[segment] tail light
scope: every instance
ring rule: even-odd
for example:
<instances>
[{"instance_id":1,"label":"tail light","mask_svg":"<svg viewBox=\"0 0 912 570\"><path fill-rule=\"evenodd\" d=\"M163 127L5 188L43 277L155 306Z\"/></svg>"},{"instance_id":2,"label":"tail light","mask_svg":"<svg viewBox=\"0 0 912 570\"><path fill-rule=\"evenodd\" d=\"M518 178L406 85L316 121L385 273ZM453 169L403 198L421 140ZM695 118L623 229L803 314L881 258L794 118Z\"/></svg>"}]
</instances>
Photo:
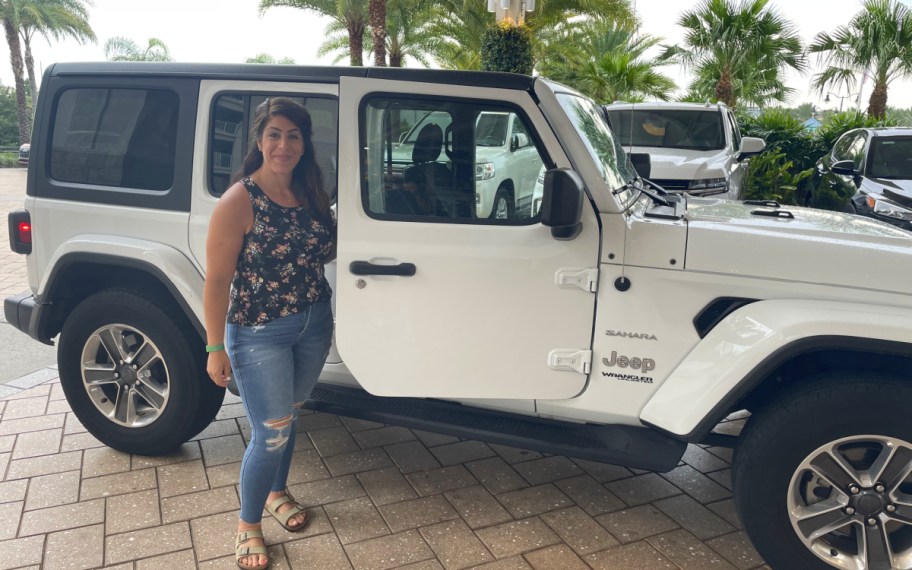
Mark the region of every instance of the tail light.
<instances>
[{"instance_id":1,"label":"tail light","mask_svg":"<svg viewBox=\"0 0 912 570\"><path fill-rule=\"evenodd\" d=\"M18 210L10 213L8 218L9 224L9 231L10 247L13 252L23 254L30 254L32 251L32 225L30 219L30 213L26 210Z\"/></svg>"}]
</instances>

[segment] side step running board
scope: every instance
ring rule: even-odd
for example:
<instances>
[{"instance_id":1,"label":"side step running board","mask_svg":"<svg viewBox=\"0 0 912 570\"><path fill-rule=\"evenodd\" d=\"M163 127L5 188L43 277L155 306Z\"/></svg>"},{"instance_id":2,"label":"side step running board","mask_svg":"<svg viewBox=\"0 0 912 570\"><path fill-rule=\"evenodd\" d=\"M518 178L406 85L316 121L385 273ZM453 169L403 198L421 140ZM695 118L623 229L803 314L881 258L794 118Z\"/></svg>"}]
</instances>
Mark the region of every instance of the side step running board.
<instances>
[{"instance_id":1,"label":"side step running board","mask_svg":"<svg viewBox=\"0 0 912 570\"><path fill-rule=\"evenodd\" d=\"M359 389L322 384L318 384L307 404L309 408L322 412L484 441L520 448L643 469L664 472L676 467L686 448L686 443L649 428L619 425L578 424L474 408L450 402L430 399L377 397Z\"/></svg>"}]
</instances>

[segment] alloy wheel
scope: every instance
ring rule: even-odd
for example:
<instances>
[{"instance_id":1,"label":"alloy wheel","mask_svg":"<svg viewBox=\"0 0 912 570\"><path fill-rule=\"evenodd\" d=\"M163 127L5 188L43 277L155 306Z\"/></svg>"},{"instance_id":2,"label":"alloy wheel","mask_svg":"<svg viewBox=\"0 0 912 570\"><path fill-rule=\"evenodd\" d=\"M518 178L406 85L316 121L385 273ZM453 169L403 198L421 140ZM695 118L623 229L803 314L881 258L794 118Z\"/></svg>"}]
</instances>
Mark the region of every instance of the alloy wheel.
<instances>
[{"instance_id":1,"label":"alloy wheel","mask_svg":"<svg viewBox=\"0 0 912 570\"><path fill-rule=\"evenodd\" d=\"M818 557L833 567L851 570L867 570L912 569L912 444L896 438L870 435L862 435L840 439L822 446L809 455L794 472L788 488L788 512L793 527L802 543Z\"/></svg>"},{"instance_id":2,"label":"alloy wheel","mask_svg":"<svg viewBox=\"0 0 912 570\"><path fill-rule=\"evenodd\" d=\"M132 428L145 426L155 421L167 406L170 390L170 377L167 365L158 347L142 331L124 324L108 324L96 330L88 337L83 348L80 369L85 389L95 407L111 421L119 425Z\"/></svg>"}]
</instances>

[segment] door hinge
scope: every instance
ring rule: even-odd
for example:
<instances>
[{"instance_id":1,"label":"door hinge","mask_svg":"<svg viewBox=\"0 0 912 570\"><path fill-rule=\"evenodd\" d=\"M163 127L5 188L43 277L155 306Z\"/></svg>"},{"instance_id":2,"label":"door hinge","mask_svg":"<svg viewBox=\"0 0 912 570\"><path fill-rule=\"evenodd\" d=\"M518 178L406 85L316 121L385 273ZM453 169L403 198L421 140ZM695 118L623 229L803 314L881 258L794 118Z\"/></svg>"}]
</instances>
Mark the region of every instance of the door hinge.
<instances>
[{"instance_id":1,"label":"door hinge","mask_svg":"<svg viewBox=\"0 0 912 570\"><path fill-rule=\"evenodd\" d=\"M591 368L592 354L591 350L559 350L554 350L549 353L549 368L559 371L573 371L584 374L588 374Z\"/></svg>"},{"instance_id":2,"label":"door hinge","mask_svg":"<svg viewBox=\"0 0 912 570\"><path fill-rule=\"evenodd\" d=\"M598 287L598 268L591 268L580 270L559 270L556 275L556 284L562 288L579 288L589 292L596 292Z\"/></svg>"}]
</instances>

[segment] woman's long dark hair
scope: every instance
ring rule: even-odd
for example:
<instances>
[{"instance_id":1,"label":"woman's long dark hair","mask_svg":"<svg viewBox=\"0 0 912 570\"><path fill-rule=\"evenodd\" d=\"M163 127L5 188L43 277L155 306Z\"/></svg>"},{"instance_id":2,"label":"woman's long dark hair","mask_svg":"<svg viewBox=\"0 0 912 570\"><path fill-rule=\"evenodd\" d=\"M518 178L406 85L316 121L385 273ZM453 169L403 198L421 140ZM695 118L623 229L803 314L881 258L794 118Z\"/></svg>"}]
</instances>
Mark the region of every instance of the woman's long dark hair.
<instances>
[{"instance_id":1,"label":"woman's long dark hair","mask_svg":"<svg viewBox=\"0 0 912 570\"><path fill-rule=\"evenodd\" d=\"M261 141L267 124L272 117L282 116L289 120L301 131L304 143L304 152L293 171L291 187L293 193L310 212L321 220L331 220L329 196L323 191L323 175L316 161L312 137L312 122L309 114L302 105L287 97L273 97L267 99L257 107L251 129L251 138ZM265 161L258 144L253 144L245 158L241 172L236 174L234 181L250 175L261 167Z\"/></svg>"}]
</instances>

